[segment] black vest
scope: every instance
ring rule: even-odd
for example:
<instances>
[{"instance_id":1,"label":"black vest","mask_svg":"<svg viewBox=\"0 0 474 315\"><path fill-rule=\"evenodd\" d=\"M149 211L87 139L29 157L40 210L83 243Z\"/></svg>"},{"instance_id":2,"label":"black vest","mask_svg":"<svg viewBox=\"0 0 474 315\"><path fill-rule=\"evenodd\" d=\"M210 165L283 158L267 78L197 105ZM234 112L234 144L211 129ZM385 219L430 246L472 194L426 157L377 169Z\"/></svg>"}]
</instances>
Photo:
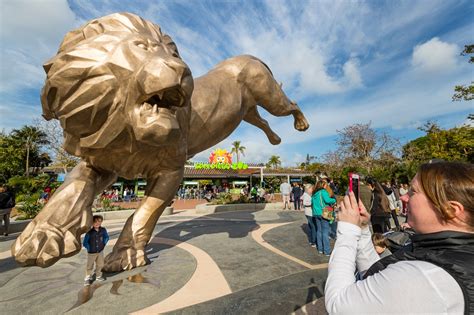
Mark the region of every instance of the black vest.
<instances>
[{"instance_id":1,"label":"black vest","mask_svg":"<svg viewBox=\"0 0 474 315\"><path fill-rule=\"evenodd\" d=\"M463 293L464 299L464 314L474 314L474 234L451 231L444 231L436 233L412 235L412 244L402 248L393 254L382 259L377 262L368 269L364 276L365 278L374 274L384 269L390 264L405 260L417 260L429 262L443 269L451 275L458 283Z\"/></svg>"},{"instance_id":2,"label":"black vest","mask_svg":"<svg viewBox=\"0 0 474 315\"><path fill-rule=\"evenodd\" d=\"M89 236L89 253L99 253L104 249L105 245L104 243L105 239L105 232L106 230L102 227L100 227L98 232L93 228L88 232Z\"/></svg>"}]
</instances>

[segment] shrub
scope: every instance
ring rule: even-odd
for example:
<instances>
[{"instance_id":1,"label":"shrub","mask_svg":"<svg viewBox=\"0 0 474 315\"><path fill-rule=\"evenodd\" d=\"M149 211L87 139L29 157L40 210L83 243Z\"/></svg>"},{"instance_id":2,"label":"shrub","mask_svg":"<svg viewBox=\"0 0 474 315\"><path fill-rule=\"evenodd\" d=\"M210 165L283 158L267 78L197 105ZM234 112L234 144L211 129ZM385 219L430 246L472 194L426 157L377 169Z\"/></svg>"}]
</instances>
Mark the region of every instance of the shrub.
<instances>
[{"instance_id":1,"label":"shrub","mask_svg":"<svg viewBox=\"0 0 474 315\"><path fill-rule=\"evenodd\" d=\"M232 202L233 198L231 193L219 193L212 203L213 204L227 204Z\"/></svg>"},{"instance_id":2,"label":"shrub","mask_svg":"<svg viewBox=\"0 0 474 315\"><path fill-rule=\"evenodd\" d=\"M23 200L21 203L17 204L16 208L21 215L19 219L33 219L40 212L43 207L43 204L38 201L39 197L39 193L35 193L37 194L27 195L21 195L21 196Z\"/></svg>"}]
</instances>

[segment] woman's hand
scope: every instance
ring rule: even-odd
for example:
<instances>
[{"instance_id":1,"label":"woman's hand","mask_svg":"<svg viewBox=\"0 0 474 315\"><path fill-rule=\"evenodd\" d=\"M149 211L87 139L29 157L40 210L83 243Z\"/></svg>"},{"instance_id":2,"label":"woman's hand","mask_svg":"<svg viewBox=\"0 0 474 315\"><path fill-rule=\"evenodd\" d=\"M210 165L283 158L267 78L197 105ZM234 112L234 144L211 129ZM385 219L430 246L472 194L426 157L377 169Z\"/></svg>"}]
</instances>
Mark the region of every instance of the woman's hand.
<instances>
[{"instance_id":1,"label":"woman's hand","mask_svg":"<svg viewBox=\"0 0 474 315\"><path fill-rule=\"evenodd\" d=\"M339 205L341 205L341 210L338 214L338 220L342 222L346 222L351 223L360 227L363 228L367 226L370 220L370 216L365 207L360 200L358 205L354 194L355 193L351 192L343 198L343 202Z\"/></svg>"}]
</instances>

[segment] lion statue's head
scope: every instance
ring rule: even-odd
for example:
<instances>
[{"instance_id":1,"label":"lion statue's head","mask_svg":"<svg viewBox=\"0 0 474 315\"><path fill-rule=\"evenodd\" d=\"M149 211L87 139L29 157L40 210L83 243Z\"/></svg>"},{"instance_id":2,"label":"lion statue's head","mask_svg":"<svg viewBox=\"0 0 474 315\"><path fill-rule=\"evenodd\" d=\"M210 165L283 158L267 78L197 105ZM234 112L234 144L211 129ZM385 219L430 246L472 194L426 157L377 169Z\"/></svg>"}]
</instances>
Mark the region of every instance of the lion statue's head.
<instances>
[{"instance_id":1,"label":"lion statue's head","mask_svg":"<svg viewBox=\"0 0 474 315\"><path fill-rule=\"evenodd\" d=\"M80 156L87 155L87 149L105 149L118 138L131 147L141 144L160 146L175 142L182 137L187 128L186 114L190 109L190 99L193 89L193 80L190 69L181 59L176 46L169 36L162 33L159 26L130 13L116 13L89 22L80 28L68 33L61 44L56 56L43 65L47 76L41 97L44 117L49 120L53 118L59 119L65 135L65 147L68 152Z\"/></svg>"}]
</instances>

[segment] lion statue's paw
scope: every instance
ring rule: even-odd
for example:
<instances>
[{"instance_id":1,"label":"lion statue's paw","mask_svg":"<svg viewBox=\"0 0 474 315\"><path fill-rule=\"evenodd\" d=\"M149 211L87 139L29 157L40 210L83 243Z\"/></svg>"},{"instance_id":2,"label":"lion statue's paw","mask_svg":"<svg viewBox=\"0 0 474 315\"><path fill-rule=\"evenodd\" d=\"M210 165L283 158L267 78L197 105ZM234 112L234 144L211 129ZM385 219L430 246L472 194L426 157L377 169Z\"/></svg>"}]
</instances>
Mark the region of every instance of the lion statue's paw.
<instances>
[{"instance_id":1,"label":"lion statue's paw","mask_svg":"<svg viewBox=\"0 0 474 315\"><path fill-rule=\"evenodd\" d=\"M309 128L309 124L304 116L301 112L298 112L294 114L295 121L294 119L294 127L296 130L303 131L307 130Z\"/></svg>"},{"instance_id":2,"label":"lion statue's paw","mask_svg":"<svg viewBox=\"0 0 474 315\"><path fill-rule=\"evenodd\" d=\"M71 231L63 231L54 226L44 222L37 223L33 221L29 224L25 230L12 246L12 254L18 263L23 266L36 265L42 267L48 267L52 265L58 260L63 257L67 257L75 254L80 251L81 247L80 243Z\"/></svg>"},{"instance_id":3,"label":"lion statue's paw","mask_svg":"<svg viewBox=\"0 0 474 315\"><path fill-rule=\"evenodd\" d=\"M281 143L281 139L277 134L273 134L267 138L269 139L269 140L272 145L277 145Z\"/></svg>"},{"instance_id":4,"label":"lion statue's paw","mask_svg":"<svg viewBox=\"0 0 474 315\"><path fill-rule=\"evenodd\" d=\"M149 259L147 258L144 249L136 249L132 247L117 248L119 249L114 248L112 252L106 256L104 266L102 270L108 272L116 272L126 270L130 270L136 267L144 266L150 263Z\"/></svg>"}]
</instances>

